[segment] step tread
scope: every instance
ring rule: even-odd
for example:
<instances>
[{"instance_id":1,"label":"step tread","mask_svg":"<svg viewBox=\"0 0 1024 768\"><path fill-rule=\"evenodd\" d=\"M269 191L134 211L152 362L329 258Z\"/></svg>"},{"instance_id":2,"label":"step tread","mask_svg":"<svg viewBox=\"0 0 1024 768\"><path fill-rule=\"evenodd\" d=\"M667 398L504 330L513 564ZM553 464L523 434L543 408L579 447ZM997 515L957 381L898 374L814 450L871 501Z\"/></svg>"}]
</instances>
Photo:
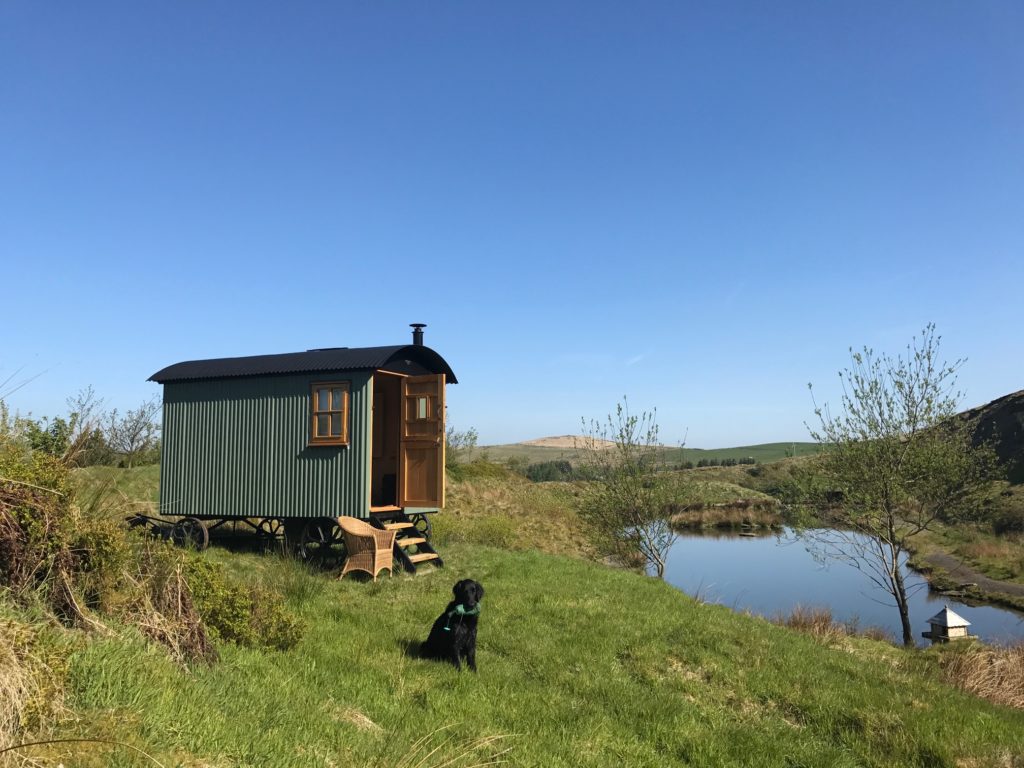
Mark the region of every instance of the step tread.
<instances>
[{"instance_id":1,"label":"step tread","mask_svg":"<svg viewBox=\"0 0 1024 768\"><path fill-rule=\"evenodd\" d=\"M419 544L427 542L427 539L423 537L404 537L406 538L397 539L396 542L398 545L403 547L408 546L415 544Z\"/></svg>"},{"instance_id":2,"label":"step tread","mask_svg":"<svg viewBox=\"0 0 1024 768\"><path fill-rule=\"evenodd\" d=\"M387 530L397 530L406 529L414 527L414 524L410 522L393 522L391 523L385 523L383 527Z\"/></svg>"},{"instance_id":3,"label":"step tread","mask_svg":"<svg viewBox=\"0 0 1024 768\"><path fill-rule=\"evenodd\" d=\"M420 554L409 555L409 560L415 563L431 560L440 558L437 553L418 553Z\"/></svg>"}]
</instances>

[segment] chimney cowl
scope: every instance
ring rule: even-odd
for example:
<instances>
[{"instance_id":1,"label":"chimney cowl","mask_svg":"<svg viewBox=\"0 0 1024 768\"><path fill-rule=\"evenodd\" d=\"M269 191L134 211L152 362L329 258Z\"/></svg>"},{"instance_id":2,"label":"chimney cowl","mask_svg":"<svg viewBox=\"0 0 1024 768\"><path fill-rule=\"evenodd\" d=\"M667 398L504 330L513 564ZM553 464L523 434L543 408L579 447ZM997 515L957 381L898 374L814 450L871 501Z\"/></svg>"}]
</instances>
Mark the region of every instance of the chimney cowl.
<instances>
[{"instance_id":1,"label":"chimney cowl","mask_svg":"<svg viewBox=\"0 0 1024 768\"><path fill-rule=\"evenodd\" d=\"M422 329L426 327L426 324L420 323L413 323L409 325L413 330L413 344L417 346L423 346L423 331Z\"/></svg>"}]
</instances>

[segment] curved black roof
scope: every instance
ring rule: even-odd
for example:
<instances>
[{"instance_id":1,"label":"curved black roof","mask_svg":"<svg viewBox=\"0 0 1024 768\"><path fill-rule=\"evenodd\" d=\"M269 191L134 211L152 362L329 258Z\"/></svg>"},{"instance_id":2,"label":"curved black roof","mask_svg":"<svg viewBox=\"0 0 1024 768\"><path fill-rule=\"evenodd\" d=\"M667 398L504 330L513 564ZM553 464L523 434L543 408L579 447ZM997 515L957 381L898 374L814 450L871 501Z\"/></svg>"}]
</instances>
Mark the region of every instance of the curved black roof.
<instances>
[{"instance_id":1,"label":"curved black roof","mask_svg":"<svg viewBox=\"0 0 1024 768\"><path fill-rule=\"evenodd\" d=\"M428 347L419 345L398 345L377 347L316 349L303 352L190 361L176 363L153 374L148 380L160 383L195 380L303 373L388 369L401 370L405 369L415 372L417 367L436 374L445 373L447 382L458 383L455 375L445 360L436 352Z\"/></svg>"}]
</instances>

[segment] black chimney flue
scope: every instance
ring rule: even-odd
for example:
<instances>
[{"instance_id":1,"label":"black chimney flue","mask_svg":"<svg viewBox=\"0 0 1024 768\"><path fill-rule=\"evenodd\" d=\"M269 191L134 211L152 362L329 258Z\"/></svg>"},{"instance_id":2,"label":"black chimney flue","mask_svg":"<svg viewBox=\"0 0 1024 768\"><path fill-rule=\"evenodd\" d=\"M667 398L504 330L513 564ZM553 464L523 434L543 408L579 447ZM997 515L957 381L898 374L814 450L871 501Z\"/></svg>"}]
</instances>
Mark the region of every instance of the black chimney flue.
<instances>
[{"instance_id":1,"label":"black chimney flue","mask_svg":"<svg viewBox=\"0 0 1024 768\"><path fill-rule=\"evenodd\" d=\"M414 323L409 325L413 328L413 344L417 346L423 346L423 331L422 329L426 327L426 324L420 323Z\"/></svg>"}]
</instances>

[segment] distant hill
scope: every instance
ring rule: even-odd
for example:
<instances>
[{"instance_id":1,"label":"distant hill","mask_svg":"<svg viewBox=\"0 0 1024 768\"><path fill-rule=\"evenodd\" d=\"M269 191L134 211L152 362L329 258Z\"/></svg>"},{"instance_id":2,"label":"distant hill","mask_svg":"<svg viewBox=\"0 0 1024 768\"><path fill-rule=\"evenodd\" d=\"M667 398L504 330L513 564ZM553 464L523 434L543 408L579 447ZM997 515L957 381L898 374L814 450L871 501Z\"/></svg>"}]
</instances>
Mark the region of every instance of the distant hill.
<instances>
[{"instance_id":1,"label":"distant hill","mask_svg":"<svg viewBox=\"0 0 1024 768\"><path fill-rule=\"evenodd\" d=\"M707 449L668 447L664 448L666 461L673 464L691 461L695 464L702 459L712 460L753 458L759 463L765 463L793 456L813 455L818 449L817 444L808 442L781 442L719 449ZM582 441L581 436L563 435L535 439L512 444L484 446L477 449L491 460L502 461L512 459L533 463L558 460L574 460L577 456L574 441ZM612 443L605 441L608 446Z\"/></svg>"},{"instance_id":2,"label":"distant hill","mask_svg":"<svg viewBox=\"0 0 1024 768\"><path fill-rule=\"evenodd\" d=\"M574 449L578 444L582 445L585 439L582 436L570 435L539 438L520 443L517 445L543 447L563 449ZM614 445L614 441L594 439L595 444L599 444L605 447L610 447Z\"/></svg>"},{"instance_id":3,"label":"distant hill","mask_svg":"<svg viewBox=\"0 0 1024 768\"><path fill-rule=\"evenodd\" d=\"M1008 467L1011 483L1024 483L1024 390L1006 395L979 407L963 412L962 417L976 421L975 435L977 440L993 440L999 459ZM671 464L712 460L753 458L759 463L766 463L786 458L812 455L818 451L818 444L810 442L779 442L715 449L665 447L666 461ZM501 461L512 459L533 463L557 460L576 460L575 444L583 439L579 436L563 435L538 438L512 444L484 446L477 450L492 460Z\"/></svg>"}]
</instances>

